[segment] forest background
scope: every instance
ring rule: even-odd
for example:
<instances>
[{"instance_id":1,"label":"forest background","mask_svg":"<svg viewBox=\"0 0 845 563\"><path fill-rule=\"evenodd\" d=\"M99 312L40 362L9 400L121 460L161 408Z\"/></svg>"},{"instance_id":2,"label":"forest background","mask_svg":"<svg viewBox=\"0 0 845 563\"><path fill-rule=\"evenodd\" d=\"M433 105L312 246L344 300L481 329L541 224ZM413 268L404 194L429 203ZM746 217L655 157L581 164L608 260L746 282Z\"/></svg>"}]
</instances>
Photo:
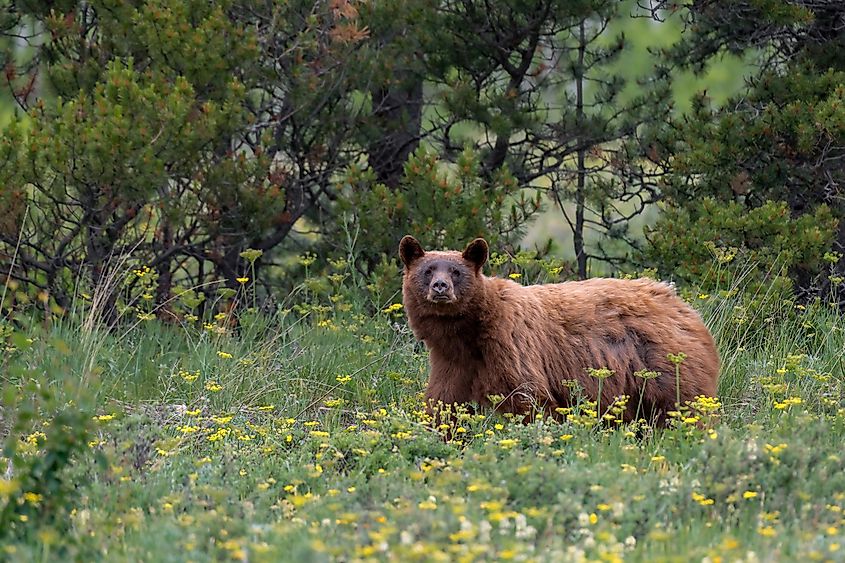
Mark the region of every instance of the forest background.
<instances>
[{"instance_id":1,"label":"forest background","mask_svg":"<svg viewBox=\"0 0 845 563\"><path fill-rule=\"evenodd\" d=\"M328 3L10 3L4 13L6 96L0 166L0 261L17 289L64 311L81 292L103 291L102 312L111 322L126 309L116 279L131 268L147 266L156 280L139 314L201 317L220 290L237 290L246 276L264 298L287 294L303 277L297 255L313 253L312 274L326 268L329 259L354 257L355 271L380 287L396 289L395 241L410 232L428 247L459 247L474 236L486 236L500 253L531 249L565 259L564 278L656 268L660 276L703 286L729 286L735 276L808 296L829 291L843 268L837 253L845 239L840 189L843 116L840 10L828 3L761 1L725 8L714 3L558 2L446 3L421 2L355 3L336 0ZM742 257L717 275L708 266L715 255Z\"/></svg>"}]
</instances>

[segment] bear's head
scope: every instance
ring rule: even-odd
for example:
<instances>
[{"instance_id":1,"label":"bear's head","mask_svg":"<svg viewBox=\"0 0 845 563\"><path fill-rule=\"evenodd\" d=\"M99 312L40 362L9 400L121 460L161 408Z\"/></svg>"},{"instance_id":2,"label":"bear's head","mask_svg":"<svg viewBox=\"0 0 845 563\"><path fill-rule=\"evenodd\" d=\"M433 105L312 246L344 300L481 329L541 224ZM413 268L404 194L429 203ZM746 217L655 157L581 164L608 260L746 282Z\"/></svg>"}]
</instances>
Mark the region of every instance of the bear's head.
<instances>
[{"instance_id":1,"label":"bear's head","mask_svg":"<svg viewBox=\"0 0 845 563\"><path fill-rule=\"evenodd\" d=\"M478 238L469 243L463 252L455 251L432 251L426 252L415 238L409 235L401 240L399 250L400 256L405 266L403 284L406 300L411 292L415 301L438 313L447 314L457 312L465 304L473 298L478 290L482 267L488 257L488 244L484 239Z\"/></svg>"}]
</instances>

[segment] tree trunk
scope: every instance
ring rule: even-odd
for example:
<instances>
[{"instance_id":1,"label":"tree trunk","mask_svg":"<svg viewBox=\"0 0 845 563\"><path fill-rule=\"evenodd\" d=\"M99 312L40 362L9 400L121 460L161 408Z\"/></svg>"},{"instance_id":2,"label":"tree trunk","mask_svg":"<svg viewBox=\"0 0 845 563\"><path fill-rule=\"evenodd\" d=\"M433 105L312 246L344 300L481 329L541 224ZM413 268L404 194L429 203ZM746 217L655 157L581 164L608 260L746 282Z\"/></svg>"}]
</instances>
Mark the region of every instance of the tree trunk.
<instances>
[{"instance_id":1,"label":"tree trunk","mask_svg":"<svg viewBox=\"0 0 845 563\"><path fill-rule=\"evenodd\" d=\"M170 300L172 296L172 275L171 266L172 260L168 257L167 259L160 262L155 266L158 277L157 282L155 303L157 307L157 315L159 319L170 322L174 321L177 317L172 308L172 303ZM159 251L159 257L168 254L173 245L173 237L172 230L169 224L165 223L160 229L160 241L161 247Z\"/></svg>"},{"instance_id":2,"label":"tree trunk","mask_svg":"<svg viewBox=\"0 0 845 563\"><path fill-rule=\"evenodd\" d=\"M579 26L578 61L575 73L576 99L576 124L579 136L576 141L579 145L577 153L577 179L575 196L576 212L575 226L573 234L573 241L579 279L587 279L587 255L584 247L585 207L586 169L585 163L586 151L582 135L584 124L584 59L586 47L585 28L585 23L582 19Z\"/></svg>"},{"instance_id":3,"label":"tree trunk","mask_svg":"<svg viewBox=\"0 0 845 563\"><path fill-rule=\"evenodd\" d=\"M402 177L405 162L418 145L420 136L423 81L418 77L407 72L398 79L400 83L379 88L372 92L373 118L375 125L375 133L369 147L369 163L376 175L378 181L393 189L397 188Z\"/></svg>"}]
</instances>

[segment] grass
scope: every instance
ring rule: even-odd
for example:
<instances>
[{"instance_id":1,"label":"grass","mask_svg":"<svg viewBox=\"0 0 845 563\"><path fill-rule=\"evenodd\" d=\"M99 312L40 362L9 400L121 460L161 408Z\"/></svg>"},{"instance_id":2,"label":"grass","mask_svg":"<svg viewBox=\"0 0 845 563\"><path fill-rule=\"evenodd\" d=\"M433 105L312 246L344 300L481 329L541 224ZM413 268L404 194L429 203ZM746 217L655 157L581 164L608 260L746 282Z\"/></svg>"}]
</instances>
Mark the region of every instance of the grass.
<instances>
[{"instance_id":1,"label":"grass","mask_svg":"<svg viewBox=\"0 0 845 563\"><path fill-rule=\"evenodd\" d=\"M594 405L575 406L564 423L542 419L526 425L486 413L458 416L450 443L429 428L420 403L428 366L423 348L413 340L399 308L365 316L362 307L286 311L271 319L248 313L235 331L224 320L207 326L170 326L151 320L122 331L86 333L78 322L62 321L45 328L26 316L5 331L7 347L3 370L7 391L0 429L10 437L4 455L16 463L0 479L0 557L15 561L66 559L294 561L353 560L534 560L538 561L837 560L845 559L845 407L842 365L845 319L823 303L757 318L732 298L692 295L719 340L724 364L718 408L707 425L678 421L671 429L650 433L612 423L595 425Z\"/></svg>"}]
</instances>

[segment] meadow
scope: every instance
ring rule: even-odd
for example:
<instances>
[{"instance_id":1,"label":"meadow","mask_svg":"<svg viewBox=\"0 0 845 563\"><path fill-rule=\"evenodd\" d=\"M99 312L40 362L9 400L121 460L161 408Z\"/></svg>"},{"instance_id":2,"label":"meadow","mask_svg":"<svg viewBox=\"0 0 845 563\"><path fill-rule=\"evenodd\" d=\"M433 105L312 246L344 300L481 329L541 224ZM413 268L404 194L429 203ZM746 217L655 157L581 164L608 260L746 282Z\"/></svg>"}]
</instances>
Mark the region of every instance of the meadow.
<instances>
[{"instance_id":1,"label":"meadow","mask_svg":"<svg viewBox=\"0 0 845 563\"><path fill-rule=\"evenodd\" d=\"M822 299L802 305L789 300L763 306L734 292L682 292L701 312L718 340L723 364L719 399L698 401L697 415L683 407L667 430L616 421L617 406L581 402L561 412L560 422L539 416L528 424L489 412L462 413L452 423L450 441L430 425L420 400L427 373L426 353L407 328L398 294L370 298L338 262L323 297L304 288L269 314L248 308L234 323L230 314L163 324L137 304L111 332L88 320L97 297L81 296L79 310L60 316L33 306L2 324L4 394L0 430L7 439L0 472L0 558L12 561L86 560L135 561L415 561L698 561L845 560L845 402L843 368L845 317ZM240 297L250 299L246 281Z\"/></svg>"}]
</instances>

